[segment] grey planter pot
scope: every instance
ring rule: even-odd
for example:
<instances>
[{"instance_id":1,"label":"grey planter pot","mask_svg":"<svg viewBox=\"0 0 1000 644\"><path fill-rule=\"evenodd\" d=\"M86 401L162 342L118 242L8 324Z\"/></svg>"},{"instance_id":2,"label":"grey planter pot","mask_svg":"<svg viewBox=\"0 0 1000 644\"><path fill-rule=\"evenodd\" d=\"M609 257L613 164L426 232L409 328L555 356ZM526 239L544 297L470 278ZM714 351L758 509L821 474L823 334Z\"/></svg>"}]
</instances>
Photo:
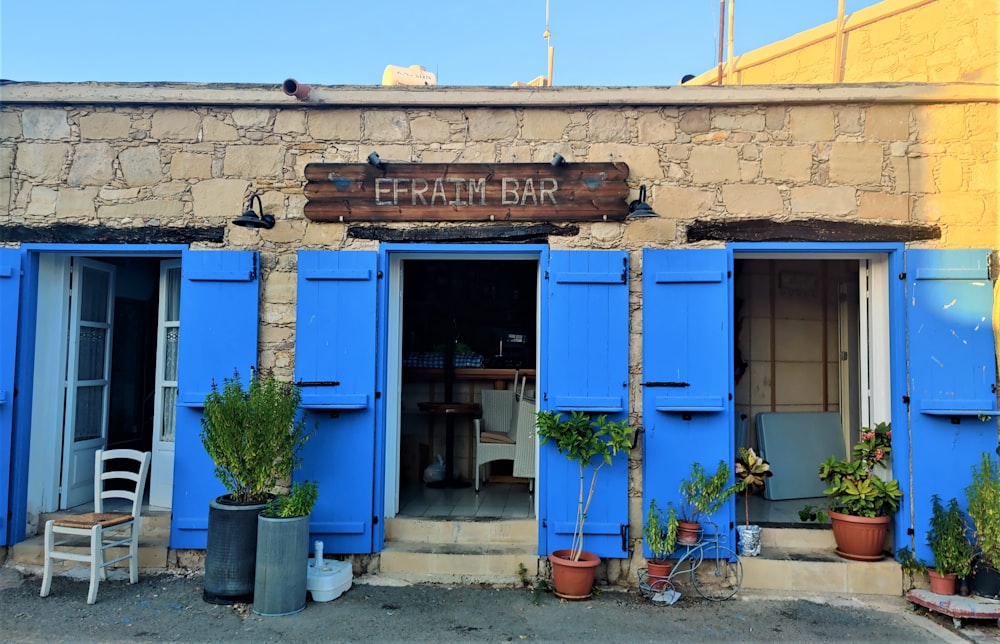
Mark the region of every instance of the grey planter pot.
<instances>
[{"instance_id":1,"label":"grey planter pot","mask_svg":"<svg viewBox=\"0 0 1000 644\"><path fill-rule=\"evenodd\" d=\"M228 495L211 500L209 509L203 598L207 602L217 604L247 603L252 600L254 589L255 561L257 542L257 517L266 504L260 503L245 504L229 502Z\"/></svg>"},{"instance_id":2,"label":"grey planter pot","mask_svg":"<svg viewBox=\"0 0 1000 644\"><path fill-rule=\"evenodd\" d=\"M259 516L257 527L257 546L254 591L253 612L263 616L278 616L294 614L304 609L307 597L309 515L301 517L287 518L271 518Z\"/></svg>"}]
</instances>

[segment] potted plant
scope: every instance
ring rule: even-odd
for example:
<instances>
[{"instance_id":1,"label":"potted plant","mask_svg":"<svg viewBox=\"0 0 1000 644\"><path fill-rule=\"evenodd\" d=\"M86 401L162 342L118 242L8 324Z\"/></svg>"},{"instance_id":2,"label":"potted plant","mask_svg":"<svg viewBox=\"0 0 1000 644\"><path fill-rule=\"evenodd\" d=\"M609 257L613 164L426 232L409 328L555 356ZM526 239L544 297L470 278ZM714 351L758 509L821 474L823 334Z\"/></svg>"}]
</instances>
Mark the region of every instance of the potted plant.
<instances>
[{"instance_id":1,"label":"potted plant","mask_svg":"<svg viewBox=\"0 0 1000 644\"><path fill-rule=\"evenodd\" d=\"M666 511L660 508L655 498L650 500L645 522L643 528L643 536L652 556L647 563L647 571L650 581L650 585L656 590L657 581L661 583L670 576L674 563L669 557L676 547L678 531L678 523L676 509L670 504Z\"/></svg>"},{"instance_id":2,"label":"potted plant","mask_svg":"<svg viewBox=\"0 0 1000 644\"><path fill-rule=\"evenodd\" d=\"M610 421L603 414L594 419L586 412L574 411L565 419L561 413L549 411L539 411L536 416L540 444L544 445L551 440L566 458L579 465L579 493L571 549L554 550L548 557L553 567L553 582L555 595L569 599L584 599L591 595L595 570L600 563L598 555L583 551L584 523L595 491L598 472L606 465L612 465L614 456L621 452L628 454L632 448L634 431L626 420ZM590 470L590 482L586 485L586 472Z\"/></svg>"},{"instance_id":3,"label":"potted plant","mask_svg":"<svg viewBox=\"0 0 1000 644\"><path fill-rule=\"evenodd\" d=\"M964 578L970 573L974 550L968 536L968 525L956 498L950 500L946 509L936 493L932 498L932 515L929 529L926 536L934 559L934 569L929 571L931 591L943 595L954 595L956 578Z\"/></svg>"},{"instance_id":4,"label":"potted plant","mask_svg":"<svg viewBox=\"0 0 1000 644\"><path fill-rule=\"evenodd\" d=\"M682 500L682 508L679 523L678 542L687 545L697 543L700 538L701 529L700 522L703 517L708 517L716 513L728 499L736 492L737 486L729 484L730 470L725 461L720 460L716 472L709 476L700 462L693 462L688 477L681 480L680 489Z\"/></svg>"},{"instance_id":5,"label":"potted plant","mask_svg":"<svg viewBox=\"0 0 1000 644\"><path fill-rule=\"evenodd\" d=\"M215 603L247 602L253 597L258 515L278 485L287 484L295 467L300 463L300 450L309 437L305 430L305 420L298 415L301 393L294 383L279 381L272 373L253 370L246 388L237 371L224 381L221 390L215 382L205 400L202 422L201 440L227 493L210 501L205 566L204 600Z\"/></svg>"},{"instance_id":6,"label":"potted plant","mask_svg":"<svg viewBox=\"0 0 1000 644\"><path fill-rule=\"evenodd\" d=\"M754 488L764 487L765 479L773 475L768 462L757 455L752 448L739 447L739 453L735 465L736 490L744 493L745 518L746 522L744 526L738 526L740 554L746 556L758 556L760 552L760 526L755 525L751 526L749 516L749 497Z\"/></svg>"},{"instance_id":7,"label":"potted plant","mask_svg":"<svg viewBox=\"0 0 1000 644\"><path fill-rule=\"evenodd\" d=\"M981 456L980 465L972 467L972 482L965 490L968 502L968 513L973 523L976 554L970 584L970 591L979 596L990 598L1000 598L1000 467L995 459L985 452Z\"/></svg>"},{"instance_id":8,"label":"potted plant","mask_svg":"<svg viewBox=\"0 0 1000 644\"><path fill-rule=\"evenodd\" d=\"M808 505L798 513L803 521L816 520L823 522L830 518L837 546L836 554L848 559L866 561L882 560L890 515L898 509L902 495L896 479L887 480L878 475L878 470L884 468L891 450L891 429L888 423L879 423L873 428L863 428L858 443L853 447L851 459L836 459L831 456L819 466L819 478L828 485L823 493L830 499L827 510Z\"/></svg>"},{"instance_id":9,"label":"potted plant","mask_svg":"<svg viewBox=\"0 0 1000 644\"><path fill-rule=\"evenodd\" d=\"M294 482L288 494L280 494L269 500L258 518L253 612L265 616L276 616L293 614L303 610L306 604L309 543L309 524L310 514L318 497L318 486L314 481Z\"/></svg>"}]
</instances>

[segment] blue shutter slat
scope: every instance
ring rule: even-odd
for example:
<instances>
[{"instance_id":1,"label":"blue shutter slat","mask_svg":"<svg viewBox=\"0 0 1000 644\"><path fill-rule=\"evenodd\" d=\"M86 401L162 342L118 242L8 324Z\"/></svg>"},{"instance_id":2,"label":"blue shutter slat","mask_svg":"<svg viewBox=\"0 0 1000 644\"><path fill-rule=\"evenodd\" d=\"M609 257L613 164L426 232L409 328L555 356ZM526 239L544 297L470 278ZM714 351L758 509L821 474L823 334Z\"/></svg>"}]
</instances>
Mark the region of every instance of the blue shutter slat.
<instances>
[{"instance_id":1,"label":"blue shutter slat","mask_svg":"<svg viewBox=\"0 0 1000 644\"><path fill-rule=\"evenodd\" d=\"M302 467L295 475L296 480L311 480L319 482L319 496L310 519L311 539L323 540L327 552L361 554L374 552L376 442L375 405L376 361L377 253L368 251L299 251L298 256L298 286L296 320L296 380L304 385L302 406L307 410L309 424L316 427L316 433L306 446ZM336 410L336 415L323 410Z\"/></svg>"},{"instance_id":2,"label":"blue shutter slat","mask_svg":"<svg viewBox=\"0 0 1000 644\"><path fill-rule=\"evenodd\" d=\"M552 251L549 255L546 332L548 340L545 355L546 390L540 403L543 408L566 412L577 410L619 418L627 417L628 349L628 310L627 253L619 251ZM621 527L628 524L628 462L626 454L619 454L599 471L596 490L585 524L584 549L603 557L623 557ZM540 527L539 542L540 553L569 547L577 509L580 468L547 443L540 453L545 498L541 504L545 519Z\"/></svg>"},{"instance_id":3,"label":"blue shutter slat","mask_svg":"<svg viewBox=\"0 0 1000 644\"><path fill-rule=\"evenodd\" d=\"M14 403L13 399L17 340L17 329L20 289L20 277L22 253L19 249L0 248L0 545L6 545L10 536L9 519L10 476L12 464L13 411Z\"/></svg>"},{"instance_id":4,"label":"blue shutter slat","mask_svg":"<svg viewBox=\"0 0 1000 644\"><path fill-rule=\"evenodd\" d=\"M689 474L691 462L699 462L711 473L721 461L732 462L735 425L730 395L733 373L731 318L731 255L727 249L698 249L694 250L644 250L643 255L643 410L643 507L654 497L662 508L671 503L680 508L679 482ZM714 519L724 531L734 518L734 506L731 501ZM663 388L664 383L674 383L676 387Z\"/></svg>"},{"instance_id":5,"label":"blue shutter slat","mask_svg":"<svg viewBox=\"0 0 1000 644\"><path fill-rule=\"evenodd\" d=\"M176 449L170 544L172 548L206 548L208 506L211 499L226 492L214 474L214 466L200 440L202 409L205 396L210 392L213 381L219 384L238 370L244 380L249 378L251 366L256 365L259 291L257 276L258 255L251 251L188 251L182 253L180 308L180 341L178 351L178 399L176 411Z\"/></svg>"},{"instance_id":6,"label":"blue shutter slat","mask_svg":"<svg viewBox=\"0 0 1000 644\"><path fill-rule=\"evenodd\" d=\"M965 507L965 489L972 466L977 465L983 451L992 455L997 443L996 422L981 422L977 415L997 415L996 398L995 344L991 320L993 296L988 267L990 250L916 250L906 251L906 334L910 409L910 430L908 438L912 493L899 512L902 517L910 517L905 507L912 505L912 530L919 535L926 534L932 512L930 498L933 493L946 500L955 497ZM933 558L925 540L917 539L915 555L925 560ZM909 543L904 531L896 529L896 548Z\"/></svg>"}]
</instances>

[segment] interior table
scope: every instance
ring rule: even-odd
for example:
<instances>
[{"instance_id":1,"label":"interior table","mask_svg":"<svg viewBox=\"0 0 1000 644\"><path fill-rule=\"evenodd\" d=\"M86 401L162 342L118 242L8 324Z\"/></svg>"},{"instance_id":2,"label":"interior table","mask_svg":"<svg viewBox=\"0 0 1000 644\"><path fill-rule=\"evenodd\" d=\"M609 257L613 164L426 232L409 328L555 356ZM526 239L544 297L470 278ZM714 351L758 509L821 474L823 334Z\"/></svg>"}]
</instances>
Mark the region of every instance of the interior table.
<instances>
[{"instance_id":1,"label":"interior table","mask_svg":"<svg viewBox=\"0 0 1000 644\"><path fill-rule=\"evenodd\" d=\"M454 453L455 421L456 417L480 418L482 414L481 404L475 403L438 402L423 402L418 404L418 408L425 413L444 416L446 428L445 464L445 475L441 481L434 481L427 483L428 487L437 488L463 488L472 485L469 481L458 479L454 476Z\"/></svg>"}]
</instances>

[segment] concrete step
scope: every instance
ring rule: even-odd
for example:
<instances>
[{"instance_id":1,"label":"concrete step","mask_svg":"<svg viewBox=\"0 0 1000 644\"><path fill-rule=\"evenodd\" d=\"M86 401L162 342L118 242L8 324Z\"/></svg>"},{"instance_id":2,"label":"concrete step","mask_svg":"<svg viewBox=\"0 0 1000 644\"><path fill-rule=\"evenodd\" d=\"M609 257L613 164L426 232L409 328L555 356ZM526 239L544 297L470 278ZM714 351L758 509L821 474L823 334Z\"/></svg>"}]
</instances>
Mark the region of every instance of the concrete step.
<instances>
[{"instance_id":1,"label":"concrete step","mask_svg":"<svg viewBox=\"0 0 1000 644\"><path fill-rule=\"evenodd\" d=\"M437 583L514 585L521 582L521 569L530 578L538 574L540 560L537 554L537 525L534 520L432 521L417 519L396 518L387 520L385 549L380 553L379 576L396 579L410 583Z\"/></svg>"},{"instance_id":2,"label":"concrete step","mask_svg":"<svg viewBox=\"0 0 1000 644\"><path fill-rule=\"evenodd\" d=\"M780 528L764 527L761 531L761 544L763 548L782 548L798 550L833 550L835 546L835 540L832 530L827 526L817 526L808 528Z\"/></svg>"},{"instance_id":3,"label":"concrete step","mask_svg":"<svg viewBox=\"0 0 1000 644\"><path fill-rule=\"evenodd\" d=\"M777 590L791 592L800 591L826 593L850 593L899 596L903 593L903 574L900 566L891 556L876 562L864 562L847 560L836 555L832 544L827 548L793 548L784 546L765 545L762 538L761 556L755 557L741 557L744 571L743 587L751 589Z\"/></svg>"}]
</instances>

